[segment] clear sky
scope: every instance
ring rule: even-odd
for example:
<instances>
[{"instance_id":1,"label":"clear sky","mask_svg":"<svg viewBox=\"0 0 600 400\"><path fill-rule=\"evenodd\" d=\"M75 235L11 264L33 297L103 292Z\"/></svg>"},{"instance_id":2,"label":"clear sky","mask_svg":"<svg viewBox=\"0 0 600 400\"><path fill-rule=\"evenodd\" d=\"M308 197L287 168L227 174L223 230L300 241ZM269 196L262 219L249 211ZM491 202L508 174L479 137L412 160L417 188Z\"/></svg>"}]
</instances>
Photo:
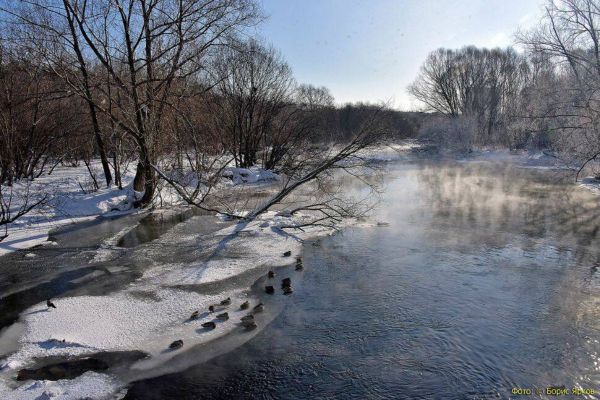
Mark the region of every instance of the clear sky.
<instances>
[{"instance_id":1,"label":"clear sky","mask_svg":"<svg viewBox=\"0 0 600 400\"><path fill-rule=\"evenodd\" d=\"M391 101L393 106L400 109L414 109L418 106L406 92L406 88L416 76L421 64L429 52L440 47L454 48L470 45L493 47L511 45L516 29L536 26L542 14L545 0L315 0L260 0L268 18L260 27L261 36L280 50L292 68L299 82L328 86L339 103L361 101Z\"/></svg>"}]
</instances>

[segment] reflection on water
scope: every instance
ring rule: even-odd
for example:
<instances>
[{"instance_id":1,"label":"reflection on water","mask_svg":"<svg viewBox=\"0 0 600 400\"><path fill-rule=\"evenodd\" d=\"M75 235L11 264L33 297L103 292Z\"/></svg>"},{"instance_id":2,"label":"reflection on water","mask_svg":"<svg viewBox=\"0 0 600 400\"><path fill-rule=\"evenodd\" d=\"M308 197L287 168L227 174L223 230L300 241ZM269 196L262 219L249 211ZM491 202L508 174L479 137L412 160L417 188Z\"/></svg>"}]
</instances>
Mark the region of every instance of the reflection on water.
<instances>
[{"instance_id":1,"label":"reflection on water","mask_svg":"<svg viewBox=\"0 0 600 400\"><path fill-rule=\"evenodd\" d=\"M454 399L509 398L512 387L539 388L558 386L600 389L600 292L598 226L598 198L569 184L567 178L553 173L484 164L445 165L423 164L396 166L387 176L387 191L373 220L390 222L386 227L356 227L321 242L321 246L305 246L304 284L293 293L284 311L269 327L239 349L183 372L134 383L126 398L136 399L261 398L357 398L441 398Z\"/></svg>"},{"instance_id":2,"label":"reflection on water","mask_svg":"<svg viewBox=\"0 0 600 400\"><path fill-rule=\"evenodd\" d=\"M120 238L117 243L117 247L132 248L151 241L158 238L176 225L181 223L196 215L201 215L201 212L191 209L184 212L162 213L150 214L141 219L136 227L132 229Z\"/></svg>"}]
</instances>

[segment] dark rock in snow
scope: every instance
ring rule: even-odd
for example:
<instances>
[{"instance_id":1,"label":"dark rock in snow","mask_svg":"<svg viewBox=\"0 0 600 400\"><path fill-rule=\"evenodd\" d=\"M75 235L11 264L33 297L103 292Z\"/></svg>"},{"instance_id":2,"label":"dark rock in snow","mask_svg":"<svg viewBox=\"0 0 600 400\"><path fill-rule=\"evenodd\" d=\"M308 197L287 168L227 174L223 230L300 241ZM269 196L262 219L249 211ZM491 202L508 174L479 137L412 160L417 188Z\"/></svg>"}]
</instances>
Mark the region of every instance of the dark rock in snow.
<instances>
[{"instance_id":1,"label":"dark rock in snow","mask_svg":"<svg viewBox=\"0 0 600 400\"><path fill-rule=\"evenodd\" d=\"M265 292L268 294L274 294L275 291L273 286L266 286L265 288Z\"/></svg>"},{"instance_id":2,"label":"dark rock in snow","mask_svg":"<svg viewBox=\"0 0 600 400\"><path fill-rule=\"evenodd\" d=\"M283 256L286 257L290 257L292 253L291 251L287 251L285 252L284 252Z\"/></svg>"}]
</instances>

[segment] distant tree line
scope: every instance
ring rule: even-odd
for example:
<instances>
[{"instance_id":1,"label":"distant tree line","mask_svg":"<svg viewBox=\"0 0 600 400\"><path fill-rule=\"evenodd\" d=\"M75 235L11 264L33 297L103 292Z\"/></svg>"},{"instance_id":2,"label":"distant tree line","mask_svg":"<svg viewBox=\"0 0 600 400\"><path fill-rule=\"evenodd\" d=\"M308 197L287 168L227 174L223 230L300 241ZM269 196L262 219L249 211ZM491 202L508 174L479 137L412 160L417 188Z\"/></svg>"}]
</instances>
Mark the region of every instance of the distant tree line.
<instances>
[{"instance_id":1,"label":"distant tree line","mask_svg":"<svg viewBox=\"0 0 600 400\"><path fill-rule=\"evenodd\" d=\"M512 118L520 111L519 97L529 83L530 69L526 57L518 54L513 49L481 49L471 46L457 50L439 49L430 54L421 69L419 77L409 88L409 92L426 106L427 110L446 115L453 119L461 118L471 123L472 135L468 140L474 144L501 144L512 147L522 146L525 138L515 131Z\"/></svg>"},{"instance_id":2,"label":"distant tree line","mask_svg":"<svg viewBox=\"0 0 600 400\"><path fill-rule=\"evenodd\" d=\"M547 148L554 150L583 168L600 156L600 91L600 0L549 0L546 5L544 17L538 28L516 34L517 42L526 51L520 54L511 48L490 50L470 46L457 50L439 49L431 53L422 65L420 74L409 88L409 92L424 105L424 111L434 112L439 116L435 122L425 124L421 133L458 148L469 149L474 146L505 146L513 149L526 147Z\"/></svg>"}]
</instances>

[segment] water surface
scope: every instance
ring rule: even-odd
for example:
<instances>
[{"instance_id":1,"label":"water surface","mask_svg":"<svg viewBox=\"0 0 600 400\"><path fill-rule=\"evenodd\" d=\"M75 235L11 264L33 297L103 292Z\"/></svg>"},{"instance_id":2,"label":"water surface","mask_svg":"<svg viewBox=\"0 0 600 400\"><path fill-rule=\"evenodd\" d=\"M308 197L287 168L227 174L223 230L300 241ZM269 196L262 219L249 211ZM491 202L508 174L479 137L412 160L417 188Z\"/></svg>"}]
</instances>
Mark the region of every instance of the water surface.
<instances>
[{"instance_id":1,"label":"water surface","mask_svg":"<svg viewBox=\"0 0 600 400\"><path fill-rule=\"evenodd\" d=\"M178 373L133 383L126 398L131 399L271 398L293 399L320 398L336 399L425 398L466 399L511 398L512 387L544 390L548 385L600 390L600 288L598 228L598 198L574 186L559 172L530 170L490 164L441 164L419 163L393 166L386 177L387 191L371 222L387 222L390 226L359 226L305 246L303 278L279 316L257 336L234 351Z\"/></svg>"}]
</instances>

